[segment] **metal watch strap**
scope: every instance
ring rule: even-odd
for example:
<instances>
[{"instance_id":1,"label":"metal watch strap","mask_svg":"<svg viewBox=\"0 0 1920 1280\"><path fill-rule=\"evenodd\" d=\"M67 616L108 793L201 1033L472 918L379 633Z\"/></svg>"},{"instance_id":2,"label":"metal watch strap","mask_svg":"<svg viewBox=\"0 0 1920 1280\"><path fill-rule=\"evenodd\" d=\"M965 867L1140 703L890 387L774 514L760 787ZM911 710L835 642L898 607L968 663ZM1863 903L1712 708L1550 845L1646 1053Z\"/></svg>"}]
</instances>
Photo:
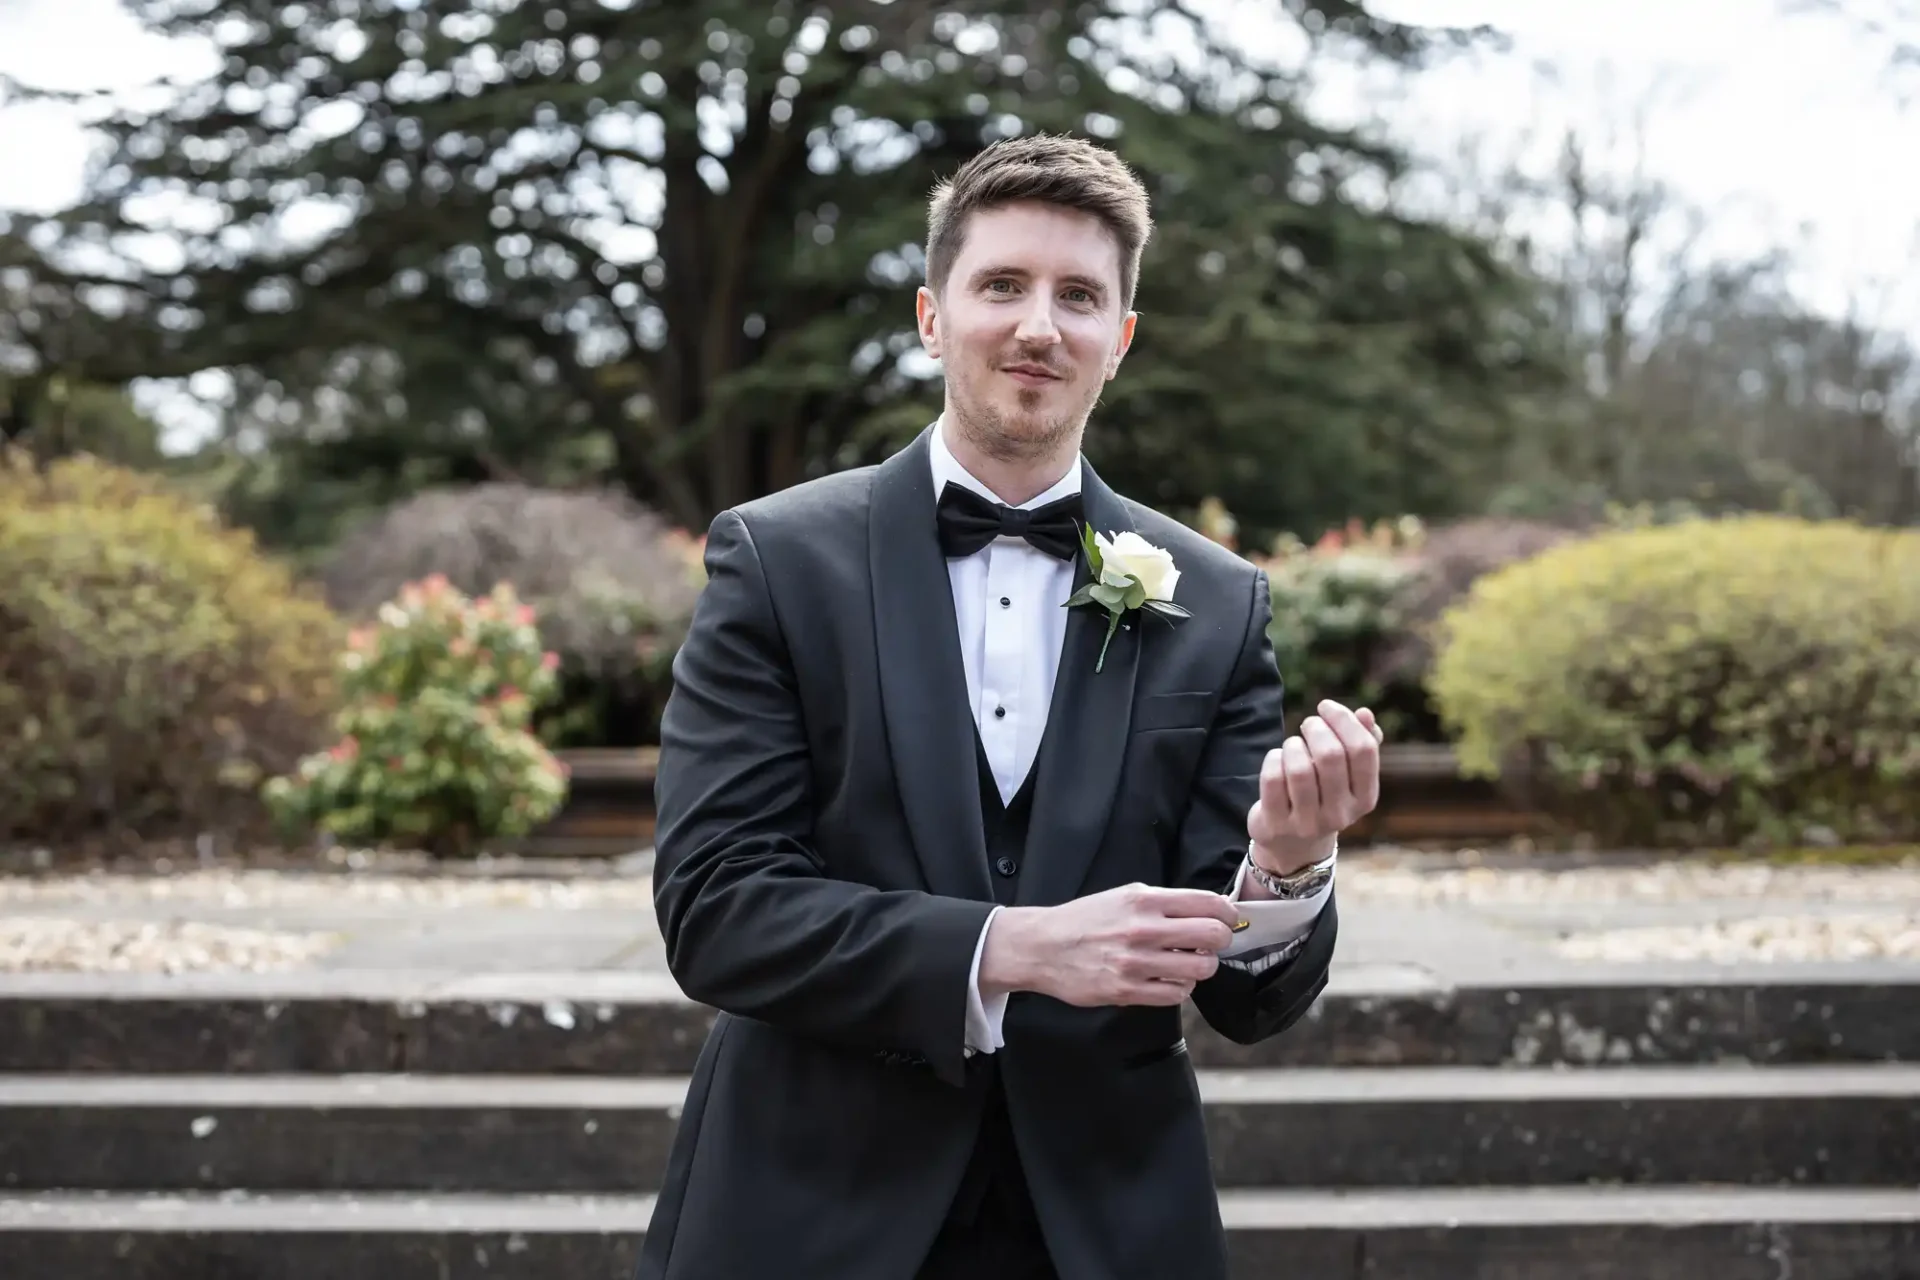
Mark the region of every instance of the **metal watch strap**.
<instances>
[{"instance_id":1,"label":"metal watch strap","mask_svg":"<svg viewBox=\"0 0 1920 1280\"><path fill-rule=\"evenodd\" d=\"M1326 857L1294 872L1283 875L1273 873L1260 866L1252 854L1253 844L1249 841L1246 857L1248 873L1267 891L1282 899L1298 899L1310 897L1319 892L1331 881L1338 852L1337 839L1335 845Z\"/></svg>"}]
</instances>

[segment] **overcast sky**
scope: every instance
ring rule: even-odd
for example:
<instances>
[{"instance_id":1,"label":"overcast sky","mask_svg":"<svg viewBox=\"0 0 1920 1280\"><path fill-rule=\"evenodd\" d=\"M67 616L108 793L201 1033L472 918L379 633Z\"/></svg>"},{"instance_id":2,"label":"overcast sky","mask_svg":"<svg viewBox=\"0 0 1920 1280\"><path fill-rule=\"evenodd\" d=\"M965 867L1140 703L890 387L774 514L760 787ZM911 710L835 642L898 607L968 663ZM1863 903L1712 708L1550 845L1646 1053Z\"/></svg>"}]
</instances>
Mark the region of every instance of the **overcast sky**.
<instances>
[{"instance_id":1,"label":"overcast sky","mask_svg":"<svg viewBox=\"0 0 1920 1280\"><path fill-rule=\"evenodd\" d=\"M1792 244L1804 266L1796 286L1812 304L1836 311L1855 306L1871 319L1920 335L1920 103L1903 106L1900 89L1920 90L1920 70L1905 85L1888 70L1889 48L1843 18L1822 14L1783 16L1779 0L1376 0L1381 13L1415 23L1489 23L1512 35L1513 52L1458 61L1407 82L1332 76L1319 94L1321 111L1342 119L1384 118L1400 139L1431 155L1448 155L1465 139L1477 139L1495 156L1521 156L1534 170L1549 162L1564 127L1573 127L1603 146L1615 166L1635 163L1634 116L1642 114L1645 169L1710 214L1707 247L1734 256ZM57 89L130 88L160 75L191 76L211 70L206 51L146 36L115 0L0 0L0 73ZM53 107L0 107L0 208L55 209L77 196L87 156L86 134L70 112ZM1858 12L1893 11L1898 0L1848 0ZM1257 44L1259 23L1236 23ZM1255 0L1213 0L1228 8Z\"/></svg>"}]
</instances>

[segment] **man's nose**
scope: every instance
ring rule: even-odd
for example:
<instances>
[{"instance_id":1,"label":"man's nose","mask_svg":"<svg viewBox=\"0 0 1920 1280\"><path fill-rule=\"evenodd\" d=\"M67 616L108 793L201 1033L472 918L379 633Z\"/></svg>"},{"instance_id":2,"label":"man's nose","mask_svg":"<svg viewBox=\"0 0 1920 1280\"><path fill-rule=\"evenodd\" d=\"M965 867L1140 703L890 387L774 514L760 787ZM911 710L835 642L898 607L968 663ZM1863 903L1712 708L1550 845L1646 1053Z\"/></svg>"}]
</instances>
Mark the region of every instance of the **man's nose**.
<instances>
[{"instance_id":1,"label":"man's nose","mask_svg":"<svg viewBox=\"0 0 1920 1280\"><path fill-rule=\"evenodd\" d=\"M1035 345L1051 345L1059 341L1060 333L1053 314L1053 300L1049 296L1036 292L1027 307L1023 309L1020 324L1015 336L1018 340Z\"/></svg>"}]
</instances>

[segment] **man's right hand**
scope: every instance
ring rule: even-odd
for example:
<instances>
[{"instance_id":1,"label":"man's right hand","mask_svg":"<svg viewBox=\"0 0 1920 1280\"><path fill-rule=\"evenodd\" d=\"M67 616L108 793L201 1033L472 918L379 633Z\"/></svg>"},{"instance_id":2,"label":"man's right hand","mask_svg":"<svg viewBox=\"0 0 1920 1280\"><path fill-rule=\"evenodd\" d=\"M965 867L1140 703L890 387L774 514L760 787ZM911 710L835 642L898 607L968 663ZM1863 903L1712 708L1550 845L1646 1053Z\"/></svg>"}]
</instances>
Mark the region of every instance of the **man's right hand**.
<instances>
[{"instance_id":1,"label":"man's right hand","mask_svg":"<svg viewBox=\"0 0 1920 1280\"><path fill-rule=\"evenodd\" d=\"M1138 1005L1179 1005L1191 995L1194 985L1214 975L1220 951L1229 945L1240 912L1224 895L1203 890L1129 884L1055 906L1002 909L988 930L978 975L983 996L1020 990L1037 991L1075 1006Z\"/></svg>"}]
</instances>

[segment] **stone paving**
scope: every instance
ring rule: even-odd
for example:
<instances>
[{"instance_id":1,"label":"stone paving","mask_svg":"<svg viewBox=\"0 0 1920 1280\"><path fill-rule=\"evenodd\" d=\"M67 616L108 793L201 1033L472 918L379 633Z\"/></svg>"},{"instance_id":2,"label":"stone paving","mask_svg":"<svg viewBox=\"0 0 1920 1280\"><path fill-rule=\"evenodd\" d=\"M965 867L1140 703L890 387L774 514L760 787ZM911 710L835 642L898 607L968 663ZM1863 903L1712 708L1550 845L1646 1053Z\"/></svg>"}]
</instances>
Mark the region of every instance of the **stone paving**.
<instances>
[{"instance_id":1,"label":"stone paving","mask_svg":"<svg viewBox=\"0 0 1920 1280\"><path fill-rule=\"evenodd\" d=\"M161 874L102 871L0 875L0 983L19 973L337 973L359 972L665 974L650 893L650 856L643 850L627 858L581 862L527 859L438 868L419 860L343 853L320 865L271 869L195 864ZM1594 974L1647 978L1760 966L1778 977L1906 978L1920 974L1920 858L1874 865L1772 865L1688 859L1589 859L1586 865L1389 850L1351 850L1341 868L1342 938L1336 972L1419 985L1504 980L1556 981Z\"/></svg>"}]
</instances>

